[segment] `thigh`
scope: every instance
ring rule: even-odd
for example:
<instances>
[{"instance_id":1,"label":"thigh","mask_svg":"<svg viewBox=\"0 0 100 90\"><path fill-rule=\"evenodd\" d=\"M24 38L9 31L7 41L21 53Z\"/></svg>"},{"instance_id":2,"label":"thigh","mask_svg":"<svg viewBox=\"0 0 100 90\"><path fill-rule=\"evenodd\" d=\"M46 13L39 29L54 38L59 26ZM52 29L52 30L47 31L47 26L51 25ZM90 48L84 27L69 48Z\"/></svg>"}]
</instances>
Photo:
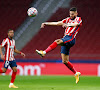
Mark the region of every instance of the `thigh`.
<instances>
[{"instance_id":1,"label":"thigh","mask_svg":"<svg viewBox=\"0 0 100 90\"><path fill-rule=\"evenodd\" d=\"M61 53L62 61L64 63L68 63L69 59L69 55L68 55Z\"/></svg>"},{"instance_id":2,"label":"thigh","mask_svg":"<svg viewBox=\"0 0 100 90\"><path fill-rule=\"evenodd\" d=\"M59 45L60 45L64 42L63 41L62 39L58 39L53 42L55 42Z\"/></svg>"},{"instance_id":3,"label":"thigh","mask_svg":"<svg viewBox=\"0 0 100 90\"><path fill-rule=\"evenodd\" d=\"M13 72L17 72L17 67L12 67Z\"/></svg>"},{"instance_id":4,"label":"thigh","mask_svg":"<svg viewBox=\"0 0 100 90\"><path fill-rule=\"evenodd\" d=\"M70 49L71 48L65 45L64 45L62 46L61 47L61 53L66 54L64 55L69 55Z\"/></svg>"},{"instance_id":5,"label":"thigh","mask_svg":"<svg viewBox=\"0 0 100 90\"><path fill-rule=\"evenodd\" d=\"M16 61L14 60L12 61L10 61L10 66L11 68L16 67L17 67Z\"/></svg>"},{"instance_id":6,"label":"thigh","mask_svg":"<svg viewBox=\"0 0 100 90\"><path fill-rule=\"evenodd\" d=\"M4 61L4 66L2 66L6 69L7 69L10 63L9 61Z\"/></svg>"},{"instance_id":7,"label":"thigh","mask_svg":"<svg viewBox=\"0 0 100 90\"><path fill-rule=\"evenodd\" d=\"M62 39L64 43L67 47L72 47L75 43L75 38L73 38L70 36L66 36L63 38Z\"/></svg>"}]
</instances>

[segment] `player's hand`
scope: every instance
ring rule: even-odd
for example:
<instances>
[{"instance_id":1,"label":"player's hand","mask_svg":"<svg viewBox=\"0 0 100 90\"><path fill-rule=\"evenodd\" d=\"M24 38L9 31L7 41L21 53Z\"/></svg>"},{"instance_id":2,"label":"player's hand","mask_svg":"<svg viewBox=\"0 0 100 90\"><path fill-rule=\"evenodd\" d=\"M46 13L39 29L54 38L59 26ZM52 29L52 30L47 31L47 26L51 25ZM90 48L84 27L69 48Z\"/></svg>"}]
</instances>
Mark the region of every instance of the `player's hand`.
<instances>
[{"instance_id":1,"label":"player's hand","mask_svg":"<svg viewBox=\"0 0 100 90\"><path fill-rule=\"evenodd\" d=\"M46 24L44 23L42 23L41 26L41 28L44 28Z\"/></svg>"},{"instance_id":2,"label":"player's hand","mask_svg":"<svg viewBox=\"0 0 100 90\"><path fill-rule=\"evenodd\" d=\"M62 26L63 28L67 28L68 27L67 24L63 24Z\"/></svg>"},{"instance_id":3,"label":"player's hand","mask_svg":"<svg viewBox=\"0 0 100 90\"><path fill-rule=\"evenodd\" d=\"M5 56L3 55L1 55L1 59L4 60L5 60Z\"/></svg>"},{"instance_id":4,"label":"player's hand","mask_svg":"<svg viewBox=\"0 0 100 90\"><path fill-rule=\"evenodd\" d=\"M23 56L25 58L26 55L25 54L21 52L21 56Z\"/></svg>"}]
</instances>

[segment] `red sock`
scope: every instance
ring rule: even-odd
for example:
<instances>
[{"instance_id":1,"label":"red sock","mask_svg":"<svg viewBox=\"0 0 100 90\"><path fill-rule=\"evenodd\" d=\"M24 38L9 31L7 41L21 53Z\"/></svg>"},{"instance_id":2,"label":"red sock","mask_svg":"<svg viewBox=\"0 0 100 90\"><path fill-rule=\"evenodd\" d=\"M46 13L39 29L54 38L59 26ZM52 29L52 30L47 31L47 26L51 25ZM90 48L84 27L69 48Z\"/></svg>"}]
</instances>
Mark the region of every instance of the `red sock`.
<instances>
[{"instance_id":1,"label":"red sock","mask_svg":"<svg viewBox=\"0 0 100 90\"><path fill-rule=\"evenodd\" d=\"M64 64L75 74L76 72L76 71L73 66L70 62Z\"/></svg>"},{"instance_id":2,"label":"red sock","mask_svg":"<svg viewBox=\"0 0 100 90\"><path fill-rule=\"evenodd\" d=\"M3 73L3 71L1 67L0 69L0 73Z\"/></svg>"},{"instance_id":3,"label":"red sock","mask_svg":"<svg viewBox=\"0 0 100 90\"><path fill-rule=\"evenodd\" d=\"M17 72L13 72L11 78L11 82L12 84L15 80Z\"/></svg>"},{"instance_id":4,"label":"red sock","mask_svg":"<svg viewBox=\"0 0 100 90\"><path fill-rule=\"evenodd\" d=\"M44 51L47 53L52 50L56 48L57 47L57 43L55 42L54 42Z\"/></svg>"}]
</instances>

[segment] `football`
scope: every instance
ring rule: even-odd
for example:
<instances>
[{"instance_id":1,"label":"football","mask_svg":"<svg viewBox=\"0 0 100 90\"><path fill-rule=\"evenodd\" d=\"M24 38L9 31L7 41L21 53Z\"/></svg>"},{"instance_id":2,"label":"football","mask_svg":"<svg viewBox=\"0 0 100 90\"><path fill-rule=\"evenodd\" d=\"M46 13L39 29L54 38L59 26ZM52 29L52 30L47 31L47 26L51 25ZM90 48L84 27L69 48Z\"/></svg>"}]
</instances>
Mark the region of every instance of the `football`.
<instances>
[{"instance_id":1,"label":"football","mask_svg":"<svg viewBox=\"0 0 100 90\"><path fill-rule=\"evenodd\" d=\"M28 16L33 17L35 17L36 16L38 12L36 8L32 7L30 8L29 8L27 12Z\"/></svg>"}]
</instances>

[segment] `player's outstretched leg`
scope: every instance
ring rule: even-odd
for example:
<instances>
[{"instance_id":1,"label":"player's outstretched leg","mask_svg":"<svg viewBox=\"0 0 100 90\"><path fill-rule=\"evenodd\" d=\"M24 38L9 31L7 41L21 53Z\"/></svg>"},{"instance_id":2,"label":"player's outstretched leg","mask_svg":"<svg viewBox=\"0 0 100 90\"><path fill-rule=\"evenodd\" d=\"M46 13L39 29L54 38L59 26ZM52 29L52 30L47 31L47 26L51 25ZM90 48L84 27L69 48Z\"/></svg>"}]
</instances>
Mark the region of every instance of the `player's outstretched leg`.
<instances>
[{"instance_id":1,"label":"player's outstretched leg","mask_svg":"<svg viewBox=\"0 0 100 90\"><path fill-rule=\"evenodd\" d=\"M42 50L38 51L40 50L36 50L36 51L41 57L46 56L44 55L57 47L57 42L53 42L47 49L43 51Z\"/></svg>"},{"instance_id":2,"label":"player's outstretched leg","mask_svg":"<svg viewBox=\"0 0 100 90\"><path fill-rule=\"evenodd\" d=\"M64 42L60 39L55 40L49 47L48 45L48 48L43 51L41 49L40 51L38 50L35 51L42 57L46 55L45 54L51 51L57 47L57 45L61 44L62 43Z\"/></svg>"},{"instance_id":3,"label":"player's outstretched leg","mask_svg":"<svg viewBox=\"0 0 100 90\"><path fill-rule=\"evenodd\" d=\"M13 72L11 77L11 81L9 85L9 88L19 88L13 84L15 80L17 72L17 71L16 67L13 67Z\"/></svg>"}]
</instances>

